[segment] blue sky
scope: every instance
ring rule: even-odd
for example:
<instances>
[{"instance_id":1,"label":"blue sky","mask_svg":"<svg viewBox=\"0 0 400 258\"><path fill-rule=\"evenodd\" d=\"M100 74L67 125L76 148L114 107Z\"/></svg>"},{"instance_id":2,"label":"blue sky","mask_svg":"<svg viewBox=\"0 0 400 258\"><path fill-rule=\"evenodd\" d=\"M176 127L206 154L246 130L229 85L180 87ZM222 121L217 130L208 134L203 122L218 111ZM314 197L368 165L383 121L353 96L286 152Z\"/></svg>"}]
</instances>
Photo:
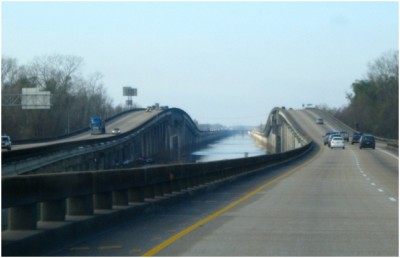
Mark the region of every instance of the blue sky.
<instances>
[{"instance_id":1,"label":"blue sky","mask_svg":"<svg viewBox=\"0 0 400 258\"><path fill-rule=\"evenodd\" d=\"M398 15L399 7L397 2L80 2L3 2L1 8L2 56L16 58L20 65L29 63L36 57L57 54L82 57L84 61L81 71L85 76L99 71L103 76L102 82L115 105L124 103L126 98L122 96L122 86L131 86L138 89L138 96L132 100L143 107L156 103L184 109L192 118L202 123L221 123L225 125L257 125L264 122L271 109L276 106L299 108L308 103L338 107L347 104L346 92L351 92L351 85L354 81L365 78L369 64L388 51L398 50L399 40Z\"/></svg>"}]
</instances>

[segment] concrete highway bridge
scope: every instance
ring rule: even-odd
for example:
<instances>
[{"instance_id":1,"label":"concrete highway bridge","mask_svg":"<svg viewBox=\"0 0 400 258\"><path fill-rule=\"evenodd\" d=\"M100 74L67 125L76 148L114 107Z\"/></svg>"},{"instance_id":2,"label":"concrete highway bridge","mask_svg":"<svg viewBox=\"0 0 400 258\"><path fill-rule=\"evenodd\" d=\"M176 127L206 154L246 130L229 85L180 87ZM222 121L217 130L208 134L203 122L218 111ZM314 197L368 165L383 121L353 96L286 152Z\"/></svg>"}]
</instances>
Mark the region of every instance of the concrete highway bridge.
<instances>
[{"instance_id":1,"label":"concrete highway bridge","mask_svg":"<svg viewBox=\"0 0 400 258\"><path fill-rule=\"evenodd\" d=\"M77 172L73 161L66 162L71 172L43 173L38 168L34 175L11 175L2 177L2 208L8 212L7 228L2 231L2 255L27 256L39 255L62 256L398 256L398 151L389 149L384 142L379 142L376 149L359 149L357 145L347 144L345 149L329 149L322 144L322 136L329 130L352 130L328 114L317 109L291 110L276 108L268 115L265 131L255 136L265 142L272 154L240 159L194 164L176 164L138 168L108 169L115 157L130 157L129 148L138 147L138 140L129 140L129 135L121 135L113 146L84 139L65 143L55 143L55 149L67 149L78 142L85 150L78 156L87 156L88 163L95 157L101 160L100 166L87 165L87 170ZM140 124L122 130L136 137L153 138L144 136L147 130L165 134L169 140L154 149L174 152L178 156L177 144L195 142L197 132L187 114L179 110L172 110L170 115L160 118L164 112L149 114L137 113L142 119ZM44 151L52 145L33 147L45 149L37 158L24 147L20 156L27 161L49 155ZM314 122L319 116L326 121L321 125ZM18 163L18 157L9 157L12 162ZM146 130L139 132L141 126L148 126ZM116 152L110 162L106 158ZM96 144L107 148L95 149ZM119 127L130 123L126 120ZM210 139L216 135L207 134Z\"/></svg>"},{"instance_id":2,"label":"concrete highway bridge","mask_svg":"<svg viewBox=\"0 0 400 258\"><path fill-rule=\"evenodd\" d=\"M47 139L18 141L19 145L14 145L12 152L2 151L2 175L43 173L50 172L56 172L111 169L123 166L130 166L140 158L150 158L159 163L180 161L186 153L197 146L229 135L231 131L226 130L216 131L200 131L187 113L180 109L173 108L169 109L155 109L150 112L143 109L130 110L110 118L106 121L106 134L92 135L88 127L69 135ZM112 134L113 128L119 128L121 133L117 135Z\"/></svg>"}]
</instances>

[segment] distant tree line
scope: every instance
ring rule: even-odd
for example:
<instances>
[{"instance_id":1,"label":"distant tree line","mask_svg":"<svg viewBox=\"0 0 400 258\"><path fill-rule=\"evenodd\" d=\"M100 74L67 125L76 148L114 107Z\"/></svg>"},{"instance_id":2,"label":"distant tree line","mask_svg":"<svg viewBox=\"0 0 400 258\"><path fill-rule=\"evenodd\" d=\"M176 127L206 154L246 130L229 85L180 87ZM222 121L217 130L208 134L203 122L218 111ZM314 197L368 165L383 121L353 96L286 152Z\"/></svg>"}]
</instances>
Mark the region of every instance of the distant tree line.
<instances>
[{"instance_id":1,"label":"distant tree line","mask_svg":"<svg viewBox=\"0 0 400 258\"><path fill-rule=\"evenodd\" d=\"M101 81L102 75L98 73L85 77L79 72L83 61L81 57L55 55L35 58L30 64L21 66L17 64L17 60L12 58L2 57L1 70L1 76L2 96L6 97L6 94L21 94L22 88L37 88L43 91L49 91L51 94L51 109L32 110L22 109L21 106L6 106L2 102L2 134L6 134L16 139L39 138L57 136L65 134L88 126L90 116L99 115L105 118L122 111L122 106L114 107L111 100L108 96Z\"/></svg>"},{"instance_id":2,"label":"distant tree line","mask_svg":"<svg viewBox=\"0 0 400 258\"><path fill-rule=\"evenodd\" d=\"M399 123L399 107L398 102L399 88L399 66L398 51L392 51L383 55L369 65L367 75L365 79L355 81L351 86L353 92L346 95L349 102L348 106L337 110L333 114L341 120L355 129L360 131L373 134L381 137L393 139L398 139Z\"/></svg>"}]
</instances>

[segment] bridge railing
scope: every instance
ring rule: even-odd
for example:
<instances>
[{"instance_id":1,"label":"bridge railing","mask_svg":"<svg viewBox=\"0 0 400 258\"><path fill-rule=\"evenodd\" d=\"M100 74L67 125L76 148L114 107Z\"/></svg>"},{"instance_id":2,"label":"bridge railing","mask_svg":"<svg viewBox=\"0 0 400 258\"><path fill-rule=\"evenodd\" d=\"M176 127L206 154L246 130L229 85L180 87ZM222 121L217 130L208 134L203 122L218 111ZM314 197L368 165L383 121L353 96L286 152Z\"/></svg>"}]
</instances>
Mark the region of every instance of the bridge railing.
<instances>
[{"instance_id":1,"label":"bridge railing","mask_svg":"<svg viewBox=\"0 0 400 258\"><path fill-rule=\"evenodd\" d=\"M90 127L88 125L87 127L79 129L69 133L51 137L46 137L30 139L13 139L13 144L27 144L38 143L47 142L65 139L85 132L89 132L90 131ZM127 110L117 114L105 119L105 123L111 122L117 118L129 113L132 113L145 110L144 108L134 108L136 109Z\"/></svg>"},{"instance_id":2,"label":"bridge railing","mask_svg":"<svg viewBox=\"0 0 400 258\"><path fill-rule=\"evenodd\" d=\"M209 138L216 137L213 135L220 135L215 132L204 132L199 130L188 115L182 110L175 108L171 108L160 113L156 116L143 123L141 126L130 131L111 137L56 143L32 148L16 150L2 153L2 175L5 176L15 174L20 174L57 162L61 160L112 147L125 142L136 136L148 128L155 124L161 119L170 116L173 112L182 114L188 122L187 124L200 136L206 138L209 134ZM140 111L141 109L121 113L123 114ZM110 118L111 121L120 115Z\"/></svg>"},{"instance_id":3,"label":"bridge railing","mask_svg":"<svg viewBox=\"0 0 400 258\"><path fill-rule=\"evenodd\" d=\"M282 153L230 160L203 163L159 166L144 168L112 170L106 171L67 172L61 173L2 177L2 209L8 209L8 231L23 230L34 230L38 228L38 221L46 222L65 221L67 216L93 215L95 210L111 210L116 206L129 206L130 203L145 202L145 200L172 193L186 190L193 187L207 184L217 180L221 180L247 173L251 170L287 161L305 153L311 149L312 142L300 148Z\"/></svg>"},{"instance_id":4,"label":"bridge railing","mask_svg":"<svg viewBox=\"0 0 400 258\"><path fill-rule=\"evenodd\" d=\"M312 141L312 140L308 134L302 128L291 115L286 109L280 109L280 115L283 117L293 130L293 132L302 144L303 145L304 145Z\"/></svg>"}]
</instances>

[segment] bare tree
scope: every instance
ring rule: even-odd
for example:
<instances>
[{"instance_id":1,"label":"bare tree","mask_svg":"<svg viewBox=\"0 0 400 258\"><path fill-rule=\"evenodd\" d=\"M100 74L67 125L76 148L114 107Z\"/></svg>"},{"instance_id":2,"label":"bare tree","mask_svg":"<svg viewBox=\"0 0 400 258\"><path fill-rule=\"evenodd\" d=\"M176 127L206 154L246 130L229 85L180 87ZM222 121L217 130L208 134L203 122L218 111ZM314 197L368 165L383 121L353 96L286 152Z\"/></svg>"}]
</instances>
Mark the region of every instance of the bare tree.
<instances>
[{"instance_id":1,"label":"bare tree","mask_svg":"<svg viewBox=\"0 0 400 258\"><path fill-rule=\"evenodd\" d=\"M108 96L102 81L102 74L96 73L86 78L81 75L79 70L83 61L81 57L70 56L55 55L51 56L36 57L29 65L19 67L15 59L10 59L2 58L2 93L4 93L6 84L8 91L13 91L17 93L21 93L21 88L30 88L34 87L51 92L51 110L22 110L21 108L9 107L2 109L2 130L7 132L13 137L19 139L24 138L47 137L59 135L83 128L88 126L90 116L99 115L106 117L116 112L112 105L112 101Z\"/></svg>"}]
</instances>

